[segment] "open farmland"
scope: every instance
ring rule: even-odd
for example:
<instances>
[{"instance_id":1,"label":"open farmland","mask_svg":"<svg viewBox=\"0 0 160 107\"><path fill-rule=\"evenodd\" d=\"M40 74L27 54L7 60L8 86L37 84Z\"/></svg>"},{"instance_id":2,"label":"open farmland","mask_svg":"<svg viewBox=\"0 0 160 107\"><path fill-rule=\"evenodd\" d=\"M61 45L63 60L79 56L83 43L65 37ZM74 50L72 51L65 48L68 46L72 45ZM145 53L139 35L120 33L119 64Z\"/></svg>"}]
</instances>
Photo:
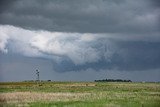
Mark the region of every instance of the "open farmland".
<instances>
[{"instance_id":1,"label":"open farmland","mask_svg":"<svg viewBox=\"0 0 160 107\"><path fill-rule=\"evenodd\" d=\"M38 84L35 82L7 82L3 83L0 83L0 106L4 107L11 106L21 106L42 107L48 107L52 106L53 107L86 107L160 107L160 83L135 83L103 82L40 82L42 83Z\"/></svg>"}]
</instances>

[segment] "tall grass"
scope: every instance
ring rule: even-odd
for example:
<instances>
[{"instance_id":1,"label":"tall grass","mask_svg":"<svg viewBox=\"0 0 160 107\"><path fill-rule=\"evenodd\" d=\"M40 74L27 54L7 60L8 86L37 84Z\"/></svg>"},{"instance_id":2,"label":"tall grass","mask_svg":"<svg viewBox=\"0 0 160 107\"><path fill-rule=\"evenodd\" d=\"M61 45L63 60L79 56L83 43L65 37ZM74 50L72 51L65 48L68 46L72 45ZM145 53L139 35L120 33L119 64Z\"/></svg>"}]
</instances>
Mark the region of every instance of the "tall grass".
<instances>
[{"instance_id":1,"label":"tall grass","mask_svg":"<svg viewBox=\"0 0 160 107\"><path fill-rule=\"evenodd\" d=\"M43 85L39 86L35 83L31 82L27 83L23 82L21 83L0 83L0 106L22 106L43 107L51 107L49 106L58 107L111 107L160 107L160 84L158 83L106 83L84 82L48 82L40 83Z\"/></svg>"}]
</instances>

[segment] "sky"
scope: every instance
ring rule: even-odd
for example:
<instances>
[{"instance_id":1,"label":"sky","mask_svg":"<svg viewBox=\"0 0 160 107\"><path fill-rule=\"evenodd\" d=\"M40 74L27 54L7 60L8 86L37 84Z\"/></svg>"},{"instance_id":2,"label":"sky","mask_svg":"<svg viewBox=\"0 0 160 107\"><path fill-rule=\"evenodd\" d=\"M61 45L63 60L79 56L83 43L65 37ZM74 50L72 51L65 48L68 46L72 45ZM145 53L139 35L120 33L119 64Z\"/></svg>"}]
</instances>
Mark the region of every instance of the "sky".
<instances>
[{"instance_id":1,"label":"sky","mask_svg":"<svg viewBox=\"0 0 160 107\"><path fill-rule=\"evenodd\" d=\"M0 81L13 81L36 80L36 69L38 69L40 73L40 80L66 81L93 81L99 79L129 79L133 81L160 81L160 0L1 0L0 3Z\"/></svg>"}]
</instances>

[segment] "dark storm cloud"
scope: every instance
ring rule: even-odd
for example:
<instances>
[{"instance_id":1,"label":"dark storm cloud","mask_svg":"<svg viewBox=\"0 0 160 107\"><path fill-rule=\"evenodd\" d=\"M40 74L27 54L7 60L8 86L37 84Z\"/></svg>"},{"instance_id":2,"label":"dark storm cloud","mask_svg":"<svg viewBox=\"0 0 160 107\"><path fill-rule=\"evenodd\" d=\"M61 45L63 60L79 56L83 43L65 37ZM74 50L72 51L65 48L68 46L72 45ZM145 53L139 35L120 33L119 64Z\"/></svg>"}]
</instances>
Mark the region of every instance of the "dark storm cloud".
<instances>
[{"instance_id":1,"label":"dark storm cloud","mask_svg":"<svg viewBox=\"0 0 160 107\"><path fill-rule=\"evenodd\" d=\"M128 42L124 42L118 41L117 44L118 44L118 48L115 51L110 59L110 61L103 59L103 58L97 62L93 63L89 63L84 65L75 65L71 62L73 61L65 60L60 63L57 63L53 62L54 70L61 72L72 71L78 71L83 69L84 70L89 69L87 68L92 68L98 71L101 69L109 69L107 70L116 69L122 71L141 71L153 69L160 69L160 43L144 42L134 42L132 41Z\"/></svg>"},{"instance_id":2,"label":"dark storm cloud","mask_svg":"<svg viewBox=\"0 0 160 107\"><path fill-rule=\"evenodd\" d=\"M152 0L153 5L159 8L160 8L160 1L158 0Z\"/></svg>"},{"instance_id":3,"label":"dark storm cloud","mask_svg":"<svg viewBox=\"0 0 160 107\"><path fill-rule=\"evenodd\" d=\"M134 33L154 32L158 32L160 26L158 22L159 12L159 8L154 8L159 4L158 0L142 0L138 1L126 0L84 0L47 0L16 0L13 4L13 0L2 3L3 7L2 11L0 15L0 24L9 24L26 28L31 29L43 29L51 31L70 32L82 32L103 33L108 32L117 33L121 32Z\"/></svg>"},{"instance_id":4,"label":"dark storm cloud","mask_svg":"<svg viewBox=\"0 0 160 107\"><path fill-rule=\"evenodd\" d=\"M106 72L116 76L116 72L123 73L124 70L124 76L130 76L134 73L134 77L139 76L139 81L143 74L152 74L152 70L155 76L148 78L153 81L156 74L156 80L160 80L157 75L160 75L159 71L160 67L160 4L159 0L1 0L0 3L0 72L4 78L12 80L16 78L17 74L25 72L23 76L25 79L25 74L28 75L26 78L30 76L35 67L40 67L42 71L46 71L48 76L52 78L52 72L56 75L62 74L61 80L74 77L75 81L78 76L80 81L88 73L93 75L92 79L94 80L94 75L103 74ZM8 78L9 72L12 72ZM98 73L95 71L102 71ZM27 70L31 71L27 73ZM12 77L13 74L16 77ZM21 81L23 78L19 78Z\"/></svg>"},{"instance_id":5,"label":"dark storm cloud","mask_svg":"<svg viewBox=\"0 0 160 107\"><path fill-rule=\"evenodd\" d=\"M0 13L6 11L9 6L10 8L13 4L14 2L15 4L16 0L1 0L0 3Z\"/></svg>"},{"instance_id":6,"label":"dark storm cloud","mask_svg":"<svg viewBox=\"0 0 160 107\"><path fill-rule=\"evenodd\" d=\"M53 67L55 71L63 72L68 71L79 71L83 69L85 70L89 68L92 68L96 70L103 69L114 69L131 71L142 70L154 69L159 69L160 65L160 41L159 36L157 37L152 35L148 36L136 36L130 35L126 36L121 34L117 35L107 34L103 34L81 33L73 33L38 31L32 31L12 26L6 26L2 25L0 28L0 34L1 32L0 39L0 51L4 53L14 53L29 57L38 57L53 60ZM117 38L118 35L121 38ZM130 38L127 36L132 36Z\"/></svg>"}]
</instances>

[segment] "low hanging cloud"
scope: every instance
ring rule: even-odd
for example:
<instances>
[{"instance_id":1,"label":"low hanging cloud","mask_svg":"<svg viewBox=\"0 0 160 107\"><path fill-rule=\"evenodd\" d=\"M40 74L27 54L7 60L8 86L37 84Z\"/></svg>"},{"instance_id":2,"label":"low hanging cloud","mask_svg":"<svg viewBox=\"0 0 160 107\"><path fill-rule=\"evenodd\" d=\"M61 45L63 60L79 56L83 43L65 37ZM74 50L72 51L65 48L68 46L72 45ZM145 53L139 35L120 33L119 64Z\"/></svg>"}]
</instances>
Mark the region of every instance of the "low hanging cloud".
<instances>
[{"instance_id":1,"label":"low hanging cloud","mask_svg":"<svg viewBox=\"0 0 160 107\"><path fill-rule=\"evenodd\" d=\"M130 36L114 33L94 33L96 34L90 33L80 33L58 32L52 32L41 30L29 30L9 25L0 25L0 53L9 54L7 53L15 54L19 54L23 56L30 57L39 58L43 58L51 60L54 66L54 70L62 72L71 71L79 71L83 70L90 68L97 70L102 69L115 69L123 71L123 70L132 71L154 69L159 69L160 65L160 47L159 36L153 35L152 36L146 35L128 35Z\"/></svg>"},{"instance_id":2,"label":"low hanging cloud","mask_svg":"<svg viewBox=\"0 0 160 107\"><path fill-rule=\"evenodd\" d=\"M112 50L110 46L112 46L111 42L109 42L106 38L101 44L101 40L103 37L104 39L103 34L99 34L83 33L82 34L78 33L64 33L58 32L38 31L32 31L12 26L6 25L7 26L2 25L1 27L0 25L0 51L5 53L10 52L21 54L25 56L34 57L41 57L48 58L60 61L64 59L66 59L71 60L74 64L78 65L81 64L97 62L103 57L107 60L109 60L109 58L112 54Z\"/></svg>"}]
</instances>

